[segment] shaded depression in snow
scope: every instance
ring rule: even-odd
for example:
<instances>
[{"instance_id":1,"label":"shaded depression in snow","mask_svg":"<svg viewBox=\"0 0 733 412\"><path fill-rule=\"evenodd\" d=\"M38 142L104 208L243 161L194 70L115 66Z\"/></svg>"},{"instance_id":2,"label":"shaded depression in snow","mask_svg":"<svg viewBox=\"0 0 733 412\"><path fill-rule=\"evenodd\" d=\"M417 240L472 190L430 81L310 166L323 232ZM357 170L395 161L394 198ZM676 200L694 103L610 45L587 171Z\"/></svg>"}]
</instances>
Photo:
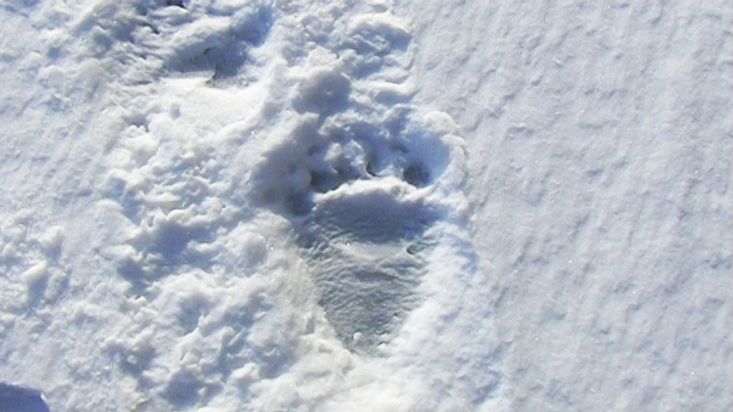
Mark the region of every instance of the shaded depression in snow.
<instances>
[{"instance_id":1,"label":"shaded depression in snow","mask_svg":"<svg viewBox=\"0 0 733 412\"><path fill-rule=\"evenodd\" d=\"M358 351L369 352L381 343L385 343L417 302L414 290L423 272L423 267L419 254L426 244L422 234L437 217L420 204L400 201L384 190L377 189L350 196L330 198L318 205L301 229L300 241L314 270L314 281L320 293L319 301L338 336L346 346Z\"/></svg>"}]
</instances>

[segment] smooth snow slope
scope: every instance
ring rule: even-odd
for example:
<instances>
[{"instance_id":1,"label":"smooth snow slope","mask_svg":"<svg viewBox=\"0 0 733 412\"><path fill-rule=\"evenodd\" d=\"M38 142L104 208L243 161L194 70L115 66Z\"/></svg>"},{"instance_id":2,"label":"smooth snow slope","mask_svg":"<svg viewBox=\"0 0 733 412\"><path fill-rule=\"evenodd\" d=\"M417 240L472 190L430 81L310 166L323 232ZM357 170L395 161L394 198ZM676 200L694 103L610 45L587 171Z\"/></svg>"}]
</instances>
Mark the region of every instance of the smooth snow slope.
<instances>
[{"instance_id":1,"label":"smooth snow slope","mask_svg":"<svg viewBox=\"0 0 733 412\"><path fill-rule=\"evenodd\" d=\"M473 239L482 258L495 264L500 295L496 311L499 336L502 342L505 382L511 386L511 410L686 410L725 411L733 409L732 309L733 197L731 188L733 149L733 3L727 1L637 1L441 1L399 2L398 14L412 17L415 25L417 102L434 105L452 115L466 137L469 156L470 200L473 206Z\"/></svg>"},{"instance_id":2,"label":"smooth snow slope","mask_svg":"<svg viewBox=\"0 0 733 412\"><path fill-rule=\"evenodd\" d=\"M80 1L0 2L0 73L1 167L0 246L0 382L43 391L51 411L273 410L727 410L731 408L731 128L731 7L723 4L456 2L184 0Z\"/></svg>"}]
</instances>

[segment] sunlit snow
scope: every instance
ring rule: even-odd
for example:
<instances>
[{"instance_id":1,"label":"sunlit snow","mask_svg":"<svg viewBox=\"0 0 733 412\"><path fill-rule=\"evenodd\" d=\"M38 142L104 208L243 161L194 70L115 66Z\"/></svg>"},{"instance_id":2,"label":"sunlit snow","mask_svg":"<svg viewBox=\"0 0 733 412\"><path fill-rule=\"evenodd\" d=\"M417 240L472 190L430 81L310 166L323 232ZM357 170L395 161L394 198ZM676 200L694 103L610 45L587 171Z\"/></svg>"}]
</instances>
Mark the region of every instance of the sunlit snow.
<instances>
[{"instance_id":1,"label":"sunlit snow","mask_svg":"<svg viewBox=\"0 0 733 412\"><path fill-rule=\"evenodd\" d=\"M607 1L587 2L327 0L22 0L0 2L0 122L0 197L0 411L534 411L679 410L728 411L733 409L733 196L733 6L723 1Z\"/></svg>"}]
</instances>

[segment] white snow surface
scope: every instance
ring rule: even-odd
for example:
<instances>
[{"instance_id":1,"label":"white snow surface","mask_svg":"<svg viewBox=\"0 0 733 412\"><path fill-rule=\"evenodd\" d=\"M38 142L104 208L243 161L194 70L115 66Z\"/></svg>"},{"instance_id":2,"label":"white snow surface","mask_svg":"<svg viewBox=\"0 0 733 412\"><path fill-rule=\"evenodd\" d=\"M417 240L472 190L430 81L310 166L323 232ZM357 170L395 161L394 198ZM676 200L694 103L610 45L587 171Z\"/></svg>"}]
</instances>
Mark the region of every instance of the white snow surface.
<instances>
[{"instance_id":1,"label":"white snow surface","mask_svg":"<svg viewBox=\"0 0 733 412\"><path fill-rule=\"evenodd\" d=\"M0 176L0 383L41 391L51 411L588 411L592 410L733 411L733 171L733 4L726 1L627 1L327 0L0 0L0 28Z\"/></svg>"}]
</instances>

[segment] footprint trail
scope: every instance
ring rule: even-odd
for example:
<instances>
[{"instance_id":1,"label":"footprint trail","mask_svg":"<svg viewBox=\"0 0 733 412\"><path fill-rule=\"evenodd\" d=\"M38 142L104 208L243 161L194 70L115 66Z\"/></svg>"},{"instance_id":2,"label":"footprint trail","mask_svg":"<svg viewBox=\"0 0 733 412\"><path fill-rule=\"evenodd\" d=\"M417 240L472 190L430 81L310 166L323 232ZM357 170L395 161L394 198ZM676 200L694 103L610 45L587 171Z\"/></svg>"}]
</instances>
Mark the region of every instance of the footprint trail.
<instances>
[{"instance_id":1,"label":"footprint trail","mask_svg":"<svg viewBox=\"0 0 733 412\"><path fill-rule=\"evenodd\" d=\"M369 393L403 388L410 407L465 408L471 393L493 398L501 381L492 322L491 280L472 252L467 230L469 209L462 192L466 156L462 137L448 115L413 103L416 86L411 79L412 50L410 24L392 14L388 5L380 1L345 12L343 5L317 2L165 2L141 1L132 6L109 5L111 47L92 50L106 57L119 73L111 87L126 104L118 116L123 132L108 144L109 174L100 187L99 211L118 225L108 228L108 245L100 246L100 254L114 265L132 320L114 331L103 347L132 385L138 410L225 406L234 399L247 399L261 410L339 409L341 404L360 410ZM442 398L432 374L476 376L472 379L448 379L455 395ZM93 23L81 21L80 27L94 27Z\"/></svg>"}]
</instances>

